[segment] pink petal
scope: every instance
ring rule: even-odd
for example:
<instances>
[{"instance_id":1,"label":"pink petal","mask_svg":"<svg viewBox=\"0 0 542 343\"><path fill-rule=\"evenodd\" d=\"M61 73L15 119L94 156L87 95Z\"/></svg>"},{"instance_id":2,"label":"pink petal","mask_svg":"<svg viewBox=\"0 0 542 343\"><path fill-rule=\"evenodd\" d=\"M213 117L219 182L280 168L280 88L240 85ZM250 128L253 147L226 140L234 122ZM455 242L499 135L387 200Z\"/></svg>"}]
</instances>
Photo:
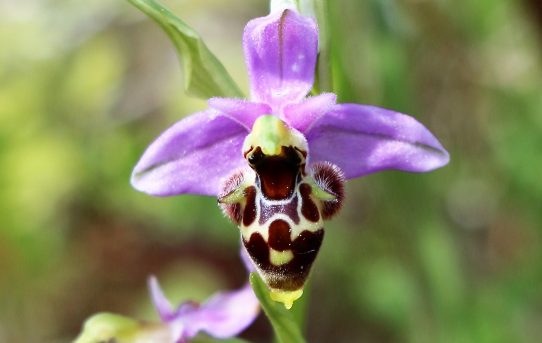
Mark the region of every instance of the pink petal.
<instances>
[{"instance_id":1,"label":"pink petal","mask_svg":"<svg viewBox=\"0 0 542 343\"><path fill-rule=\"evenodd\" d=\"M256 103L241 99L223 98L211 98L208 103L210 107L229 117L244 126L247 130L251 130L254 122L259 116L264 115L271 114L272 110L268 105L260 103Z\"/></svg>"},{"instance_id":2,"label":"pink petal","mask_svg":"<svg viewBox=\"0 0 542 343\"><path fill-rule=\"evenodd\" d=\"M318 44L318 32L316 24L311 18L304 17L292 10L286 10L250 21L245 28L243 40L246 61L248 69L251 87L251 96L254 101L268 103L277 115L285 104L299 102L310 90L313 84Z\"/></svg>"},{"instance_id":3,"label":"pink petal","mask_svg":"<svg viewBox=\"0 0 542 343\"><path fill-rule=\"evenodd\" d=\"M335 105L336 101L336 95L331 93L324 93L317 96L310 97L299 103L287 105L283 112L283 118L288 124L301 132L305 132L319 119Z\"/></svg>"},{"instance_id":4,"label":"pink petal","mask_svg":"<svg viewBox=\"0 0 542 343\"><path fill-rule=\"evenodd\" d=\"M157 196L165 196L176 195L185 193L207 195L217 195L222 178L245 163L241 151L243 140L248 133L246 128L228 117L217 113L216 111L210 110L194 114L176 123L156 139L147 149L135 167L132 175L131 182L134 188L146 193Z\"/></svg>"},{"instance_id":5,"label":"pink petal","mask_svg":"<svg viewBox=\"0 0 542 343\"><path fill-rule=\"evenodd\" d=\"M328 161L337 165L341 168L347 179L353 178L385 169L394 169L413 172L426 172L446 165L450 159L448 153L431 133L420 123L411 117L400 113L372 106L352 104L337 105L310 128L306 134L309 145L309 151L311 162Z\"/></svg>"}]
</instances>

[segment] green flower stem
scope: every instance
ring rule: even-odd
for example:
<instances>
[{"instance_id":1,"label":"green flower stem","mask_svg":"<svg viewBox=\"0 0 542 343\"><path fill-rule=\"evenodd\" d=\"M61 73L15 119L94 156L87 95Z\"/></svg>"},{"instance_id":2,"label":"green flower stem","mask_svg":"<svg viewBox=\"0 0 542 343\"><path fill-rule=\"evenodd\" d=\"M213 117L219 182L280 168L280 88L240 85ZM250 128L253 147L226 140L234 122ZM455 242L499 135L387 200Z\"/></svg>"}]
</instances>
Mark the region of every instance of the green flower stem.
<instances>
[{"instance_id":1,"label":"green flower stem","mask_svg":"<svg viewBox=\"0 0 542 343\"><path fill-rule=\"evenodd\" d=\"M306 342L302 334L296 319L305 318L298 314L294 315L295 308L298 307L302 308L306 307L302 304L295 303L292 311L286 310L283 304L271 300L268 288L256 273L251 273L250 278L250 282L255 293L259 300L261 305L273 328L277 339L279 343L304 343Z\"/></svg>"},{"instance_id":2,"label":"green flower stem","mask_svg":"<svg viewBox=\"0 0 542 343\"><path fill-rule=\"evenodd\" d=\"M294 305L290 311L292 314L293 318L301 332L304 333L305 331L306 320L306 316L308 309L310 294L311 283L310 280L305 283L304 287L303 296L294 303Z\"/></svg>"},{"instance_id":3,"label":"green flower stem","mask_svg":"<svg viewBox=\"0 0 542 343\"><path fill-rule=\"evenodd\" d=\"M277 10L278 9L283 9L283 8L292 6L298 10L300 8L298 0L271 0L270 3L270 8L272 12Z\"/></svg>"}]
</instances>

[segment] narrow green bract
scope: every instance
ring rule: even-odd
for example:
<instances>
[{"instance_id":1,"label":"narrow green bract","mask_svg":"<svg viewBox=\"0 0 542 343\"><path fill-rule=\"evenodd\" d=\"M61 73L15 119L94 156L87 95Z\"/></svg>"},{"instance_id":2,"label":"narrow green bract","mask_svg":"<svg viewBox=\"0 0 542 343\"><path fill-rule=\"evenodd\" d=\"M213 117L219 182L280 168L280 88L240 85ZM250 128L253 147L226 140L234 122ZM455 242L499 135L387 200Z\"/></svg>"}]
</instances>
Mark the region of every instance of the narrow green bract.
<instances>
[{"instance_id":1,"label":"narrow green bract","mask_svg":"<svg viewBox=\"0 0 542 343\"><path fill-rule=\"evenodd\" d=\"M154 0L127 0L159 24L168 35L174 44L181 59L185 77L185 89L188 94L205 99L212 97L244 97L239 88L218 59L209 49L197 33L169 10L158 2Z\"/></svg>"}]
</instances>

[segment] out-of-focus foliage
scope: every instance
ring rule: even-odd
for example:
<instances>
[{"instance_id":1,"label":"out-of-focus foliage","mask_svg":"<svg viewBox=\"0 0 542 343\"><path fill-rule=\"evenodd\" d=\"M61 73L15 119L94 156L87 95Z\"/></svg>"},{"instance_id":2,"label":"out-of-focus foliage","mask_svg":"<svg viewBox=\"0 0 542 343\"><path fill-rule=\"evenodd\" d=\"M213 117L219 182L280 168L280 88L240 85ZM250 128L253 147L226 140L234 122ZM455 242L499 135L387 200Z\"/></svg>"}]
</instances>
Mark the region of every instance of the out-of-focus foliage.
<instances>
[{"instance_id":1,"label":"out-of-focus foliage","mask_svg":"<svg viewBox=\"0 0 542 343\"><path fill-rule=\"evenodd\" d=\"M429 127L451 153L452 164L431 174L381 173L348 184L346 205L340 217L327 224L326 238L314 268L307 329L309 342L537 342L542 335L542 255L540 250L542 235L542 63L542 28L535 1L429 1L336 0L318 2L327 13L321 26L326 47L319 68L319 90L337 90L341 101L369 103L412 114ZM26 0L0 2L0 310L0 342L71 342L86 318L100 310L153 319L145 287L147 275L158 274L167 293L182 298L202 299L218 289L238 287L247 279L237 255L239 234L216 207L215 199L190 196L158 200L136 192L127 184L131 169L149 142L174 121L207 105L183 94L183 76L173 47L160 29L125 1ZM266 14L266 1L171 0L164 2L198 31L243 89L247 89L241 47L242 28L250 18ZM262 319L244 337L256 342L269 342L271 330Z\"/></svg>"}]
</instances>

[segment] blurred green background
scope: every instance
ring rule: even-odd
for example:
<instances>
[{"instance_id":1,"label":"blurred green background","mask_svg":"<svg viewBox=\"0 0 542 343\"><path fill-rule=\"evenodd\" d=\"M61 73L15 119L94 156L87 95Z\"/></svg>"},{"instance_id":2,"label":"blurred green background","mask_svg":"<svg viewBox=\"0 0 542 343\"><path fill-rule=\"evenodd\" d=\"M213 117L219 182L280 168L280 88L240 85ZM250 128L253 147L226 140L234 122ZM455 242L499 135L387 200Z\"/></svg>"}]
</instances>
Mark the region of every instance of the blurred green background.
<instances>
[{"instance_id":1,"label":"blurred green background","mask_svg":"<svg viewBox=\"0 0 542 343\"><path fill-rule=\"evenodd\" d=\"M412 114L428 127L451 153L451 165L430 174L387 172L348 182L346 205L340 217L328 223L325 242L313 270L308 332L309 342L430 342L540 342L542 331L542 3L537 0L328 0L327 24L321 27L328 35L334 79L321 78L321 87L338 92L341 101L373 104ZM156 273L171 299L202 299L218 289L239 287L247 277L238 258L239 235L235 226L222 217L213 198L190 196L158 199L137 192L129 186L129 173L146 146L164 129L186 115L206 107L205 101L189 98L183 94L182 75L174 49L160 28L125 1L27 0L16 1L0 0L0 342L69 342L76 336L84 319L98 311L110 311L144 319L157 319L147 298L146 277ZM266 0L167 0L166 4L198 31L242 87L247 90L247 78L242 56L241 37L244 24L251 18L267 14ZM271 342L271 330L263 317L244 336L257 342Z\"/></svg>"}]
</instances>

